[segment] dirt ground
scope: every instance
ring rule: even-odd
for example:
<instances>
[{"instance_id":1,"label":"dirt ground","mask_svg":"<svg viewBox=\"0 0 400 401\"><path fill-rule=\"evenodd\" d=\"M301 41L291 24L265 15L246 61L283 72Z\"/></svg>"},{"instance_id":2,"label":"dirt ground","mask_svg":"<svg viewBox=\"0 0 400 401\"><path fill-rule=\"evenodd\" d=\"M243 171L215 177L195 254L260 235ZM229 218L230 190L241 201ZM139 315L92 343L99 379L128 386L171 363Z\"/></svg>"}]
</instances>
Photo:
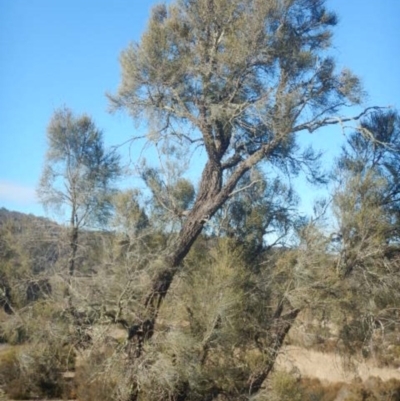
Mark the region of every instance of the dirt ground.
<instances>
[{"instance_id":1,"label":"dirt ground","mask_svg":"<svg viewBox=\"0 0 400 401\"><path fill-rule=\"evenodd\" d=\"M392 378L400 380L400 370L393 368L380 368L376 366L370 361L367 363L360 361L347 361L341 358L341 356L329 353L324 353L293 346L287 346L279 357L277 363L277 369L285 370L289 372L294 371L300 373L302 377L318 378L319 380L332 383L337 382L351 382L354 378L359 378L364 382L371 376L380 377L384 382Z\"/></svg>"},{"instance_id":2,"label":"dirt ground","mask_svg":"<svg viewBox=\"0 0 400 401\"><path fill-rule=\"evenodd\" d=\"M384 382L392 378L400 380L400 369L390 368L380 368L376 366L370 361L367 363L360 361L354 361L350 364L339 355L328 353L324 353L293 346L286 346L277 361L276 369L291 372L296 372L303 377L318 378L321 382L330 383L342 382L349 383L355 378L359 378L364 382L371 376L380 377ZM8 348L8 345L0 344L0 352ZM6 400L0 393L0 401Z\"/></svg>"}]
</instances>

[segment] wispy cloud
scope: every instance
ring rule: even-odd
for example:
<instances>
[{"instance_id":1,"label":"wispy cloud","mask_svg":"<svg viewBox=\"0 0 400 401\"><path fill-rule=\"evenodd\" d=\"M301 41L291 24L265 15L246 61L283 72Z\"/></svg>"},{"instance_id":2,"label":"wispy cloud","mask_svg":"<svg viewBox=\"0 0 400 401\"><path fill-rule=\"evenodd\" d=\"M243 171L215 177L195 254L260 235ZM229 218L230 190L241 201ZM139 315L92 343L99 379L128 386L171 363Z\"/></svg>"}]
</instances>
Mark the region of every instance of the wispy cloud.
<instances>
[{"instance_id":1,"label":"wispy cloud","mask_svg":"<svg viewBox=\"0 0 400 401\"><path fill-rule=\"evenodd\" d=\"M25 186L14 182L0 180L0 200L10 202L14 202L22 204L32 203L37 201L36 193L35 188L29 186Z\"/></svg>"}]
</instances>

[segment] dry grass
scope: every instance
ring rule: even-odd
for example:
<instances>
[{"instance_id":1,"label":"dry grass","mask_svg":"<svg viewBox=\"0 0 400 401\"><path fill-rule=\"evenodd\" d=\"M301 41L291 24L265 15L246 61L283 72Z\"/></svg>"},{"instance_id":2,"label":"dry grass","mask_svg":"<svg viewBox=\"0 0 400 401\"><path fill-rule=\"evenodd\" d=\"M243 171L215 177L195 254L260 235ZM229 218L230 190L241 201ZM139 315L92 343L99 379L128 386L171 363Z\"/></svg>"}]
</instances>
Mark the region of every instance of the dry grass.
<instances>
[{"instance_id":1,"label":"dry grass","mask_svg":"<svg viewBox=\"0 0 400 401\"><path fill-rule=\"evenodd\" d=\"M289 371L298 370L303 377L316 378L320 380L332 383L341 382L349 383L358 378L365 382L371 376L377 377L384 381L392 379L400 380L400 370L395 368L383 367L379 367L373 364L373 361L363 362L354 360L350 361L337 354L329 353L324 353L293 346L286 346L283 351L277 362L278 369Z\"/></svg>"}]
</instances>

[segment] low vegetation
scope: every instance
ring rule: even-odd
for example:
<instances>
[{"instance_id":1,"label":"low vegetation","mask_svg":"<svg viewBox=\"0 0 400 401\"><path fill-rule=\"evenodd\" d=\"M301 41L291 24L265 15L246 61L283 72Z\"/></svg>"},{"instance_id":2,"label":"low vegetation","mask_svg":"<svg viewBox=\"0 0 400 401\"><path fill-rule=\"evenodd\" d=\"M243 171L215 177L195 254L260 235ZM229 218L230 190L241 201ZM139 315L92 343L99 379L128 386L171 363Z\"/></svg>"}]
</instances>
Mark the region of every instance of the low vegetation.
<instances>
[{"instance_id":1,"label":"low vegetation","mask_svg":"<svg viewBox=\"0 0 400 401\"><path fill-rule=\"evenodd\" d=\"M108 96L114 109L126 111L141 124L145 118L149 129L148 144L155 143L159 165L142 160L135 165L144 187L117 191L116 182L122 171L116 150L105 150L101 132L87 115L77 116L66 107L55 112L50 122L47 135L49 147L38 193L45 206L59 211L60 220L67 217L68 225L0 209L0 341L0 389L11 399L64 397L92 401L336 400L399 400L399 383L372 378L364 383L322 385L318 381L275 370L277 357L288 342L339 353L350 358L375 359L379 364L399 367L400 322L400 118L395 111L370 106L351 118L337 116L341 108L362 103L364 92L357 77L347 70L337 72L329 51L336 15L325 8L323 0L262 1L256 0L179 0L154 7L147 29L139 43L129 46L121 55L122 80L117 94ZM320 155L311 148L303 149L297 142L297 135L340 123L347 135L342 152L329 173L322 171ZM330 183L331 197L316 202L312 216L302 216L292 179L301 174L316 186ZM187 169L200 150L206 161L198 185L191 182Z\"/></svg>"}]
</instances>

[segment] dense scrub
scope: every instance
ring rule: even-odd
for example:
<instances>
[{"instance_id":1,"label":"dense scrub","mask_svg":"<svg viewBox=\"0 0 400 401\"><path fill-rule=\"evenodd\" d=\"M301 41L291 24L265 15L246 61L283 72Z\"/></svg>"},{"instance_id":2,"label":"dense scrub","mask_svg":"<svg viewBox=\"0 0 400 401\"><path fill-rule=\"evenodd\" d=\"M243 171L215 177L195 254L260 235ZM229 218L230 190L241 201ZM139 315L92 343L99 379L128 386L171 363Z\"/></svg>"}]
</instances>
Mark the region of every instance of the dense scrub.
<instances>
[{"instance_id":1,"label":"dense scrub","mask_svg":"<svg viewBox=\"0 0 400 401\"><path fill-rule=\"evenodd\" d=\"M346 306L346 301L362 309L357 295L347 299L336 294L348 294L346 282L337 273L334 256L325 252L325 242L311 225L301 235L301 245L296 248L270 248L255 256L254 249L233 238L200 237L185 261L185 270L180 272L170 291L168 299L161 307L152 340L140 343L130 340L133 322L141 316L141 301L152 278L163 267L159 259L152 259L139 243L131 242L129 247L114 234L85 233L93 238L86 243L81 264L95 252L98 262L96 272L81 274L78 267L74 280L62 279L68 276L67 263L56 269L51 264L46 270L46 276L52 286L52 291L40 298L15 307L15 313L1 315L3 341L21 345L8 348L1 354L0 375L2 389L12 398L77 396L81 401L126 399L132 391L132 383L136 383L148 400L172 397L190 388L189 400L204 400L211 396L242 399L258 385L255 399L288 400L334 400L339 393L356 400L380 400L398 390L395 382L386 383L376 380L373 389L363 384L324 386L316 381L302 380L286 373L276 373L270 376L282 343L289 342L316 349L338 352L363 358L373 357L382 364L397 366L396 346L397 325L389 326L384 333L379 326L360 325L352 316L354 311ZM142 234L140 241L160 255L169 247L165 236L150 231ZM68 303L63 288L70 287ZM143 348L146 356L137 357ZM320 314L322 304L324 313Z\"/></svg>"},{"instance_id":2,"label":"dense scrub","mask_svg":"<svg viewBox=\"0 0 400 401\"><path fill-rule=\"evenodd\" d=\"M155 6L142 39L121 53L121 82L116 94L108 96L113 108L126 112L149 130L147 145L155 144L159 165L139 159L134 167L146 189L117 190L114 184L121 172L117 150L105 150L101 131L85 113L77 117L68 107L55 111L47 130L48 150L38 192L44 206L60 211L66 225L0 211L0 272L1 340L14 346L3 355L0 387L14 398L76 396L81 400L158 401L213 401L331 399L337 389L339 399L363 400L398 397L397 383L377 383L373 390L358 384L325 390L317 383L274 372L276 359L287 341L298 341L309 347L333 348L350 357L375 358L383 364L398 365L400 286L400 119L395 111L370 106L352 117L339 115L342 108L363 103L364 91L358 78L348 69L338 71L329 51L337 16L326 8L324 0L179 0ZM349 123L354 125L330 174L321 171L321 154L298 143L298 134L338 124L346 131ZM329 199L317 201L312 216L303 216L292 180L301 174L314 185L331 183ZM198 186L189 180L188 167L201 151L205 159Z\"/></svg>"}]
</instances>

